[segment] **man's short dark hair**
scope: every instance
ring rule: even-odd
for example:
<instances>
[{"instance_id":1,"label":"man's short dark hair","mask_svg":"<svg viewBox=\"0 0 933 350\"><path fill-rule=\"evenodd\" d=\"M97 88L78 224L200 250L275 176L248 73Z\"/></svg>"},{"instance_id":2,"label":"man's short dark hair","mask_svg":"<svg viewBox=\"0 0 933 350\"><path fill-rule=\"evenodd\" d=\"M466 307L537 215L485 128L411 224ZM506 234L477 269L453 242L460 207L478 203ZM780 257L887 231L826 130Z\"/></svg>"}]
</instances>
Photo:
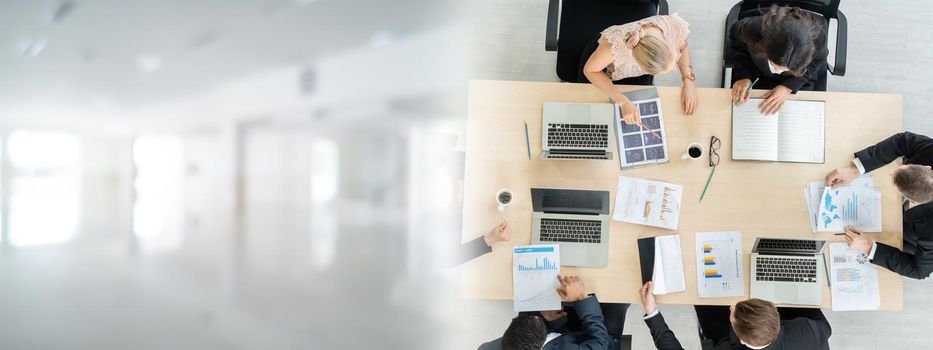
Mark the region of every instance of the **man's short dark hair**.
<instances>
[{"instance_id":1,"label":"man's short dark hair","mask_svg":"<svg viewBox=\"0 0 933 350\"><path fill-rule=\"evenodd\" d=\"M512 319L511 323L503 335L501 344L503 350L538 350L542 348L545 342L547 335L547 331L545 323L540 317L527 315L520 315Z\"/></svg>"},{"instance_id":2,"label":"man's short dark hair","mask_svg":"<svg viewBox=\"0 0 933 350\"><path fill-rule=\"evenodd\" d=\"M893 183L901 193L911 201L922 204L933 202L933 169L927 166L918 165L912 164L896 169L893 175Z\"/></svg>"}]
</instances>

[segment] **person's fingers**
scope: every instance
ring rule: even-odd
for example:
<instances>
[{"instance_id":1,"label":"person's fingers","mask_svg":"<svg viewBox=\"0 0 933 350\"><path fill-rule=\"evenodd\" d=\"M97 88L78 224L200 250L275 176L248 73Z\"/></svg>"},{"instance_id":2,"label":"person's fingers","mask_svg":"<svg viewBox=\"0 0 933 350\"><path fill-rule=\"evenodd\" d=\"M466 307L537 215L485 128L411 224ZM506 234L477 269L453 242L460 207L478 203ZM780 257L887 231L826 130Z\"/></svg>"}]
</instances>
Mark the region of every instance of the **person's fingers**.
<instances>
[{"instance_id":1,"label":"person's fingers","mask_svg":"<svg viewBox=\"0 0 933 350\"><path fill-rule=\"evenodd\" d=\"M692 115L695 111L698 106L698 101L695 97L691 102L690 107L690 111L688 114Z\"/></svg>"},{"instance_id":2,"label":"person's fingers","mask_svg":"<svg viewBox=\"0 0 933 350\"><path fill-rule=\"evenodd\" d=\"M770 99L764 99L759 105L759 111L763 114L765 114L768 105L770 101Z\"/></svg>"},{"instance_id":3,"label":"person's fingers","mask_svg":"<svg viewBox=\"0 0 933 350\"><path fill-rule=\"evenodd\" d=\"M739 89L737 83L735 86L734 84L732 90L731 99L732 101L736 101L738 100L740 96L739 93Z\"/></svg>"}]
</instances>

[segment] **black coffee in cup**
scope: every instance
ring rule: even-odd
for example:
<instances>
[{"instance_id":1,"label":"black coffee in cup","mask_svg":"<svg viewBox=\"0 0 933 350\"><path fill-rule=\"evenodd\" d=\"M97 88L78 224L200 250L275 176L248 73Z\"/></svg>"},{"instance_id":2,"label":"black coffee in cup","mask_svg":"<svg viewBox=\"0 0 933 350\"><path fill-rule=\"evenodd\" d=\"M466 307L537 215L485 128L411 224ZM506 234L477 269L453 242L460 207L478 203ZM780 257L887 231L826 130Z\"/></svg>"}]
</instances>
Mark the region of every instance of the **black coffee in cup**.
<instances>
[{"instance_id":1,"label":"black coffee in cup","mask_svg":"<svg viewBox=\"0 0 933 350\"><path fill-rule=\"evenodd\" d=\"M512 199L512 193L508 191L503 191L501 192L500 192L497 198L499 203L504 205L510 203Z\"/></svg>"},{"instance_id":2,"label":"black coffee in cup","mask_svg":"<svg viewBox=\"0 0 933 350\"><path fill-rule=\"evenodd\" d=\"M695 159L700 157L702 154L702 150L700 147L696 146L691 146L688 150L688 154L690 157Z\"/></svg>"}]
</instances>

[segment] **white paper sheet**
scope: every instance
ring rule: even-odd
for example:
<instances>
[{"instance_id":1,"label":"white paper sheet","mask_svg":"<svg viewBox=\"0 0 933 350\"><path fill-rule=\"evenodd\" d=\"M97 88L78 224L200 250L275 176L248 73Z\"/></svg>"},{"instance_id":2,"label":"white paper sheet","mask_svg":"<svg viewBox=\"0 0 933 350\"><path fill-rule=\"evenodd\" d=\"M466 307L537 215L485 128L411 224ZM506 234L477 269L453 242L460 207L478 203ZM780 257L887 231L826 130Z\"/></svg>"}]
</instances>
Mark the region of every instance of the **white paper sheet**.
<instances>
[{"instance_id":1,"label":"white paper sheet","mask_svg":"<svg viewBox=\"0 0 933 350\"><path fill-rule=\"evenodd\" d=\"M767 116L760 113L758 107L763 99L749 99L746 103L733 107L732 112L733 117L732 157L737 160L765 160L778 161L778 135L779 129L777 116Z\"/></svg>"},{"instance_id":2,"label":"white paper sheet","mask_svg":"<svg viewBox=\"0 0 933 350\"><path fill-rule=\"evenodd\" d=\"M518 246L513 248L513 294L514 312L531 311L559 310L561 306L561 300L556 290L559 286L558 277L560 265L559 245L548 245Z\"/></svg>"},{"instance_id":3,"label":"white paper sheet","mask_svg":"<svg viewBox=\"0 0 933 350\"><path fill-rule=\"evenodd\" d=\"M745 295L744 287L745 281L743 263L743 256L741 232L736 231L729 232L698 232L695 238L697 263L696 274L699 297L716 297L739 296Z\"/></svg>"},{"instance_id":4,"label":"white paper sheet","mask_svg":"<svg viewBox=\"0 0 933 350\"><path fill-rule=\"evenodd\" d=\"M654 294L659 295L677 292L681 292L686 290L682 256L681 244L679 235L668 235L655 237L655 262L652 280L654 283Z\"/></svg>"},{"instance_id":5,"label":"white paper sheet","mask_svg":"<svg viewBox=\"0 0 933 350\"><path fill-rule=\"evenodd\" d=\"M864 253L851 249L844 243L830 243L831 267L832 307L834 311L878 310L880 306L880 299L878 275L875 266L870 263Z\"/></svg>"},{"instance_id":6,"label":"white paper sheet","mask_svg":"<svg viewBox=\"0 0 933 350\"><path fill-rule=\"evenodd\" d=\"M795 162L824 163L824 137L825 128L824 123L825 103L821 101L787 101L779 113L778 150L778 161Z\"/></svg>"},{"instance_id":7,"label":"white paper sheet","mask_svg":"<svg viewBox=\"0 0 933 350\"><path fill-rule=\"evenodd\" d=\"M655 181L644 180L630 177L620 176L616 197L616 201L613 216L613 220L677 230L683 186Z\"/></svg>"}]
</instances>

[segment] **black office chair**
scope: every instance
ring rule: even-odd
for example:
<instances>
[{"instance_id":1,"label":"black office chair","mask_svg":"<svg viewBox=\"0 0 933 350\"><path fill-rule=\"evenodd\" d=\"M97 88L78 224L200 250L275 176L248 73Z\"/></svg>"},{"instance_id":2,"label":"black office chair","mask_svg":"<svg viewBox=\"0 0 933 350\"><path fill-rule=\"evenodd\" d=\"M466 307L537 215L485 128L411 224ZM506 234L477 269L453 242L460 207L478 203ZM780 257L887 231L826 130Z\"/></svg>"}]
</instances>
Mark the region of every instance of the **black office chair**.
<instances>
[{"instance_id":1,"label":"black office chair","mask_svg":"<svg viewBox=\"0 0 933 350\"><path fill-rule=\"evenodd\" d=\"M596 49L587 45L596 45L592 40L603 30L613 25L624 24L655 15L668 15L668 5L666 0L549 0L545 47L546 51L557 51L557 75L561 80L569 82L585 82L580 80L582 63L590 57L582 57L585 51L591 52ZM645 75L638 77L621 79L614 84L653 85L653 76Z\"/></svg>"},{"instance_id":2,"label":"black office chair","mask_svg":"<svg viewBox=\"0 0 933 350\"><path fill-rule=\"evenodd\" d=\"M826 19L824 30L828 37L830 19L837 19L837 25L835 55L835 64L828 64L828 71L832 74L838 76L844 76L845 70L847 34L847 21L845 15L837 9L841 0L793 0L789 1L755 0L743 0L732 7L726 18L723 50L722 87L727 88L731 87L731 76L726 77L726 70L733 67L732 54L730 47L730 30L737 21L744 18L761 15L761 11L768 8L773 4L799 7L804 10L821 15ZM827 70L819 72L817 81L814 86L814 91L826 91L827 85Z\"/></svg>"}]
</instances>

